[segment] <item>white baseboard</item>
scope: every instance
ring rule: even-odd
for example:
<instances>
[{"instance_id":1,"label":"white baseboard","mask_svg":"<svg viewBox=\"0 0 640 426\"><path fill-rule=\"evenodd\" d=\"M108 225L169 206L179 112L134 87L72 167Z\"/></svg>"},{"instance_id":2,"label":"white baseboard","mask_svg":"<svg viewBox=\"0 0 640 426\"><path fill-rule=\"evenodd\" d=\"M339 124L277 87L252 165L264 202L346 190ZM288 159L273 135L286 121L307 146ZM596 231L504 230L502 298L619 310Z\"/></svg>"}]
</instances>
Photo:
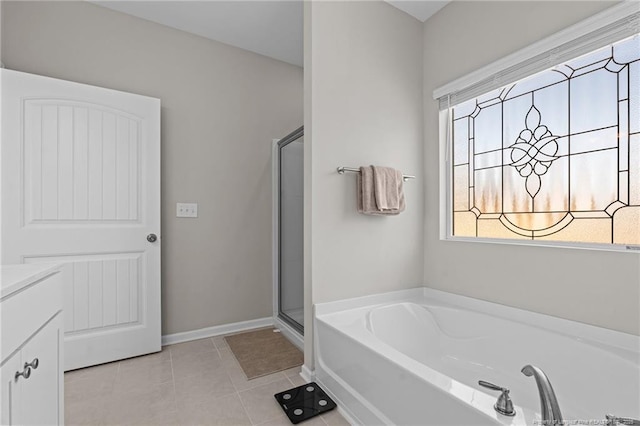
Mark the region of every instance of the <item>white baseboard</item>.
<instances>
[{"instance_id":1,"label":"white baseboard","mask_svg":"<svg viewBox=\"0 0 640 426\"><path fill-rule=\"evenodd\" d=\"M300 376L306 381L308 382L315 381L315 371L311 370L305 365L303 364L301 368Z\"/></svg>"},{"instance_id":2,"label":"white baseboard","mask_svg":"<svg viewBox=\"0 0 640 426\"><path fill-rule=\"evenodd\" d=\"M256 328L271 326L274 324L272 316L258 319L239 322L204 328L196 330L172 334L162 336L162 346L185 342L195 340L226 334L238 332Z\"/></svg>"}]
</instances>

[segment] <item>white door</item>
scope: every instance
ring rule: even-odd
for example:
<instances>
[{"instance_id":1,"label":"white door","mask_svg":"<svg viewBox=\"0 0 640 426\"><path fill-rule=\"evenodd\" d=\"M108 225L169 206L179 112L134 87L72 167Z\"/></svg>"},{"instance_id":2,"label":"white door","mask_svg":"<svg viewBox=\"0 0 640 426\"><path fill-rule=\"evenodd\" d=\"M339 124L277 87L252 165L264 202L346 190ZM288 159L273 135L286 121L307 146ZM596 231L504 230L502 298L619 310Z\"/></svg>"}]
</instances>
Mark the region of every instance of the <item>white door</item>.
<instances>
[{"instance_id":1,"label":"white door","mask_svg":"<svg viewBox=\"0 0 640 426\"><path fill-rule=\"evenodd\" d=\"M0 70L1 74L1 232L0 261L4 264L42 262L63 263L65 344L65 370L78 368L158 351L161 347L160 298L160 100L152 98L7 70Z\"/></svg>"}]
</instances>

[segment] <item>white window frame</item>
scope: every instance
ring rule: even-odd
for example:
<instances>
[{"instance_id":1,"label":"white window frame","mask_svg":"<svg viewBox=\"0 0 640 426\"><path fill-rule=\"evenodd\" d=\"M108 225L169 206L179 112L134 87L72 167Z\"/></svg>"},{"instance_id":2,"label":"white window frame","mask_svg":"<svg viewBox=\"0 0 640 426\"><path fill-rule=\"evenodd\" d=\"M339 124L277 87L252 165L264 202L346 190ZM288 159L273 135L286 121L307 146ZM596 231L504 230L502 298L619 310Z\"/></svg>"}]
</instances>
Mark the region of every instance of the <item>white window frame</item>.
<instances>
[{"instance_id":1,"label":"white window frame","mask_svg":"<svg viewBox=\"0 0 640 426\"><path fill-rule=\"evenodd\" d=\"M536 246L563 247L624 252L640 254L640 246L631 245L510 239L479 237L464 237L454 236L452 226L453 205L451 185L453 172L451 154L452 145L451 132L450 108L447 104L458 104L498 88L525 78L574 58L593 51L624 38L625 31L631 34L640 32L640 2L633 0L626 0L576 24L434 90L432 97L440 103L439 120L439 201L440 211L439 220L440 240ZM600 33L600 37L592 36ZM621 34L615 40L616 34Z\"/></svg>"}]
</instances>

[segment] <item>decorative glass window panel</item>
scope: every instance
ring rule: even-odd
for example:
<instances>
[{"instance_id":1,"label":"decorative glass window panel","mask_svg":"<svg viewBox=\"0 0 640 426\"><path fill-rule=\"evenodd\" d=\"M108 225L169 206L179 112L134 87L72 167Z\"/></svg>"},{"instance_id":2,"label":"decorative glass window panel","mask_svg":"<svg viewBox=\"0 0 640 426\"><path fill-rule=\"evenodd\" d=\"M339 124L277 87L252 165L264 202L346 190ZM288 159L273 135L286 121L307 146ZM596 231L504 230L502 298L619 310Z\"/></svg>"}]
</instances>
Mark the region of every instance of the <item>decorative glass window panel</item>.
<instances>
[{"instance_id":1,"label":"decorative glass window panel","mask_svg":"<svg viewBox=\"0 0 640 426\"><path fill-rule=\"evenodd\" d=\"M453 107L451 113L452 169L452 234L456 237L476 237L635 245L640 245L640 39L637 35Z\"/></svg>"}]
</instances>

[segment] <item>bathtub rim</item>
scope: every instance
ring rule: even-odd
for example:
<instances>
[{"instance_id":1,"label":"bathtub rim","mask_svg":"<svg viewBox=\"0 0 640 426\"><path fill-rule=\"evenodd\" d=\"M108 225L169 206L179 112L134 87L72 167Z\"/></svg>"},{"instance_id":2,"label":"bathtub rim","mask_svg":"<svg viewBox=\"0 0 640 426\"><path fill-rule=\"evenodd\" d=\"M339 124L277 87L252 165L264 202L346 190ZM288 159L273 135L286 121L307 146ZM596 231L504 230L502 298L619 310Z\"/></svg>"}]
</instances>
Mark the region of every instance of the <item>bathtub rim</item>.
<instances>
[{"instance_id":1,"label":"bathtub rim","mask_svg":"<svg viewBox=\"0 0 640 426\"><path fill-rule=\"evenodd\" d=\"M598 326L502 304L425 287L417 287L412 289L402 290L315 304L313 310L315 318L322 319L334 314L357 309L378 307L391 304L407 302L411 303L428 304L429 301L436 302L456 308L463 308L473 312L492 316L509 321L543 329L576 340L582 340L594 345L617 349L636 356L636 362L640 363L640 336Z\"/></svg>"}]
</instances>

